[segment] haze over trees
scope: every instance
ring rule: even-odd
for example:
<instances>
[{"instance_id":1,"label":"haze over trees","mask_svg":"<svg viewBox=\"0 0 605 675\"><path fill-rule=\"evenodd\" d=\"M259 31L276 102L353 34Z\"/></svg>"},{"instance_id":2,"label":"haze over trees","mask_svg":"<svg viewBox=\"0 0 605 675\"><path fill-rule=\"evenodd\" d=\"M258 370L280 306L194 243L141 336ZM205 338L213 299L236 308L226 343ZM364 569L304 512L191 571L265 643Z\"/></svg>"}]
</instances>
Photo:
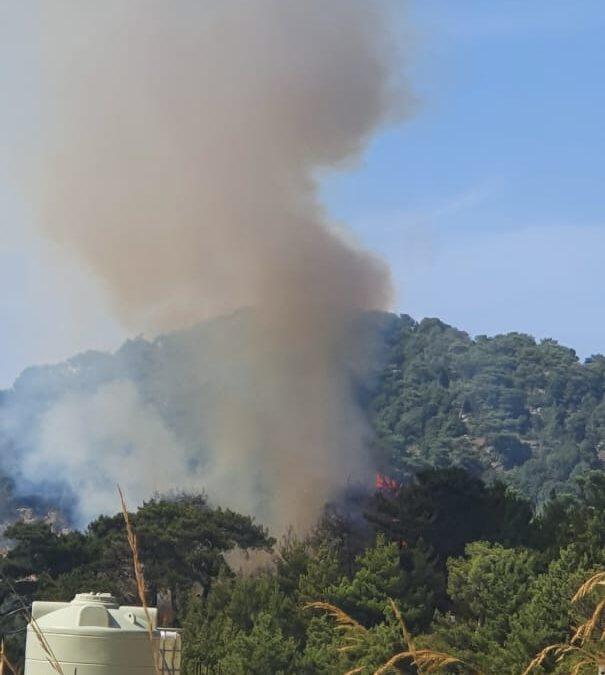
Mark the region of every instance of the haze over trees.
<instances>
[{"instance_id":1,"label":"haze over trees","mask_svg":"<svg viewBox=\"0 0 605 675\"><path fill-rule=\"evenodd\" d=\"M371 674L406 645L394 607L404 619L417 645L453 655L468 665L448 665L450 672L467 673L470 666L487 675L520 675L534 655L546 645L567 640L582 610L570 601L578 584L605 564L605 474L601 469L605 443L605 359L598 355L581 364L572 349L519 334L474 338L433 318L416 323L410 317L379 314L364 317L360 325L377 327L379 364L373 379L358 382L358 392L376 433L372 453L377 470L388 479L380 490L368 487L333 503L308 536L290 535L276 542L257 519L212 505L204 495L186 494L150 499L133 515L151 603L168 596L175 622L185 630L185 674L201 667L212 673L343 673L356 668ZM128 343L114 355L87 353L57 366L29 369L1 399L3 461L2 518L13 522L21 505L44 517L52 503L70 518L75 498L60 480L33 486L46 497L28 497L18 458L28 453L45 410L68 392L94 390L119 378L127 378L182 438L194 443L196 431L194 412L187 407L187 374L179 369L178 353L189 340L215 339L225 327L243 320L241 316L149 342L141 338ZM81 531L66 531L60 521L19 519L4 531L9 550L0 561L0 628L14 657L19 658L25 621L14 591L26 599L69 599L80 590L112 591L121 602L134 602L136 594L122 517L100 515ZM327 612L307 606L318 601L340 609L357 623L353 641ZM179 381L160 398L156 378L167 368L179 373ZM237 572L247 553L263 561L252 575ZM543 672L567 672L551 658L542 665ZM390 672L416 672L407 663Z\"/></svg>"},{"instance_id":2,"label":"haze over trees","mask_svg":"<svg viewBox=\"0 0 605 675\"><path fill-rule=\"evenodd\" d=\"M519 333L475 338L434 318L416 322L411 317L377 313L363 316L353 329L375 332L373 375L358 378L356 396L361 400L376 434L371 459L381 472L401 483L424 468L460 467L488 481L498 478L538 505L556 492L576 490L576 478L587 470L600 468L605 454L605 357L599 355L580 362L574 351L551 340L538 341ZM127 463L131 444L151 441L124 422L119 426L90 413L93 405L106 405L126 390L132 416L163 432L164 441L176 443L187 456L197 456L202 464L209 454L204 432L204 413L198 402L210 405L220 391L220 381L235 390L247 375L236 349L229 362L206 360L203 380L193 377L186 364L190 349L209 354L231 334L246 334L246 312L148 341L141 337L127 342L114 354L87 352L60 364L26 369L11 389L0 393L0 470L5 476L0 486L0 516L9 521L17 506L31 506L42 514L53 504L82 525L101 510L112 513L116 480L94 469L101 456ZM67 451L65 441L54 432L65 428L65 414L74 400L85 402L75 410L86 419L70 441L79 448L76 460ZM160 450L152 461L169 466L182 458ZM133 501L146 484L123 485ZM221 499L206 485L215 502ZM40 469L54 463L54 470Z\"/></svg>"}]
</instances>

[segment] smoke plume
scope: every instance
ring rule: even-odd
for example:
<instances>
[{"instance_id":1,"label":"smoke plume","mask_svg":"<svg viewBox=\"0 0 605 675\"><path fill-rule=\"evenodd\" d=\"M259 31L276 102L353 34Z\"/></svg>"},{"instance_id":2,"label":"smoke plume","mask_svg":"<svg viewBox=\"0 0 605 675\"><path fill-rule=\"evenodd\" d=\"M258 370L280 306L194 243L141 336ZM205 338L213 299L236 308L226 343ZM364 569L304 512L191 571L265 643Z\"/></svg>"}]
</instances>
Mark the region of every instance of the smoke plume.
<instances>
[{"instance_id":1,"label":"smoke plume","mask_svg":"<svg viewBox=\"0 0 605 675\"><path fill-rule=\"evenodd\" d=\"M353 381L366 368L369 347L364 337L353 335L352 323L362 311L388 308L392 296L385 263L359 247L327 217L318 199L318 172L345 166L357 157L375 128L407 112L408 104L388 29L388 2L381 0L106 0L97 3L55 0L22 9L22 25L36 38L30 54L37 79L26 187L42 232L78 256L102 280L121 321L131 330L155 333L177 329L245 307L251 310L240 332L201 351L192 346L187 355L190 371L199 382L200 447L176 450L172 432L148 420L153 411L127 387L117 386L80 400L65 400L47 414L38 455L27 459L25 471L57 462L77 490L83 475L104 474L107 486L136 474L136 497L168 485L206 488L212 499L254 513L276 528L311 524L325 501L345 485L367 475L366 426L353 392ZM86 512L115 508L115 494L90 485L80 493ZM116 461L115 447L127 448L127 462ZM208 384L209 363L214 364L214 379ZM237 362L237 378L225 366ZM80 424L89 419L90 434Z\"/></svg>"}]
</instances>

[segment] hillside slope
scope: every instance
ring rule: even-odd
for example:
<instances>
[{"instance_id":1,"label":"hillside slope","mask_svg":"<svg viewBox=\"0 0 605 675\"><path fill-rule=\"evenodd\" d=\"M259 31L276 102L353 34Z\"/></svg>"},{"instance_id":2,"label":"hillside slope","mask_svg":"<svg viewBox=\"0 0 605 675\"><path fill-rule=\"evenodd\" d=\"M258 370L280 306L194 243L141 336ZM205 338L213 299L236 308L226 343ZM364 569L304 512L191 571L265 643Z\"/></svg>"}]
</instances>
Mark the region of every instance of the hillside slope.
<instances>
[{"instance_id":1,"label":"hillside slope","mask_svg":"<svg viewBox=\"0 0 605 675\"><path fill-rule=\"evenodd\" d=\"M573 350L562 346L553 340L538 341L527 335L516 333L471 339L467 334L436 319L425 319L418 323L405 314L394 321L387 337L387 363L370 406L371 415L377 434L378 453L397 478L404 478L421 467L459 465L488 478L499 475L525 495L541 503L553 489L559 490L574 486L574 477L589 468L601 468L605 453L605 356L594 356L581 363Z\"/></svg>"},{"instance_id":2,"label":"hillside slope","mask_svg":"<svg viewBox=\"0 0 605 675\"><path fill-rule=\"evenodd\" d=\"M544 501L553 489L564 490L573 487L575 477L589 468L600 468L605 454L605 357L596 356L581 364L573 351L550 340L536 342L532 337L515 333L474 339L434 318L416 322L410 317L381 314L367 316L357 329L377 328L382 364L370 382L359 382L359 393L376 433L374 447L377 469L401 481L423 467L461 466L485 478L500 477L536 502ZM150 406L181 445L204 460L204 414L192 401L210 402L222 388L243 378L238 348L245 312L150 341L140 337L129 341L113 354L86 352L60 364L26 369L11 389L0 393L0 470L6 477L0 490L0 520L10 520L20 506L28 505L45 514L51 502L68 515L74 499L61 476L45 472L39 478L24 480L23 463L40 444L43 424L49 411L68 396L91 397L111 383L130 383L145 406ZM211 354L215 344L230 344L228 363L216 363L210 358L202 358L202 378L192 376L184 355L195 349L196 355ZM120 442L110 435L98 437L99 453L105 451L107 443Z\"/></svg>"}]
</instances>

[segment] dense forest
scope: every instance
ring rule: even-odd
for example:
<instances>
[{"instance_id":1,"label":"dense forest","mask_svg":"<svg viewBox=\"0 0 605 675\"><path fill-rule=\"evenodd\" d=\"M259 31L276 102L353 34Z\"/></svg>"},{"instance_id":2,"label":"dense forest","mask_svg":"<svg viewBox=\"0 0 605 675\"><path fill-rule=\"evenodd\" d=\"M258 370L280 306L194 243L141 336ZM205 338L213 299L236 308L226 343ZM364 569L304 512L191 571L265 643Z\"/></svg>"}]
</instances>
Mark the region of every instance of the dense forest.
<instances>
[{"instance_id":1,"label":"dense forest","mask_svg":"<svg viewBox=\"0 0 605 675\"><path fill-rule=\"evenodd\" d=\"M168 601L167 620L183 628L186 674L295 673L307 674L431 672L406 657L389 664L395 655L414 651L442 655L433 672L521 675L540 649L569 639L599 599L598 588L578 603L571 600L577 586L605 566L605 384L605 357L594 356L581 363L572 349L518 333L474 338L433 318L417 322L407 316L377 315L368 318L379 331L380 365L371 381L359 382L359 394L376 434L372 450L377 471L383 476L376 489L357 492L327 508L314 529L303 537L292 533L277 541L251 517L215 507L202 494L153 498L132 514L150 602ZM98 517L83 531L67 529L53 505L69 520L70 498L49 485L44 499L24 493L11 476L11 456L26 451L42 410L67 391L90 389L125 373L152 399L154 372L171 366L184 341L201 337L198 333L129 342L113 356L92 352L55 366L28 370L0 399L0 418L12 423L0 425L5 477L0 482L6 551L0 562L0 630L15 661L20 660L26 616L21 607L36 599L69 599L80 590L111 591L123 603L138 601L122 514ZM164 400L161 413L188 432L187 412L177 394ZM570 673L570 665L549 652L533 672ZM599 649L587 639L586 651Z\"/></svg>"},{"instance_id":2,"label":"dense forest","mask_svg":"<svg viewBox=\"0 0 605 675\"><path fill-rule=\"evenodd\" d=\"M378 452L388 470L402 480L423 468L459 466L488 480L498 477L538 505L550 497L553 491L574 491L577 477L587 470L600 468L605 457L605 357L597 355L580 362L575 352L549 339L538 342L530 336L517 333L471 339L467 334L436 319L425 319L418 323L406 315L391 320L384 330L387 363L369 405L378 440Z\"/></svg>"},{"instance_id":3,"label":"dense forest","mask_svg":"<svg viewBox=\"0 0 605 675\"><path fill-rule=\"evenodd\" d=\"M574 491L577 477L589 469L599 469L605 456L605 357L598 355L581 362L574 351L551 340L538 341L520 333L474 338L434 318L417 322L405 315L369 314L352 330L375 332L374 373L358 383L358 395L375 431L374 458L377 469L401 483L422 469L458 466L488 481L498 477L537 505L550 497L553 490ZM59 473L45 476L44 485L19 481L18 491L14 483L21 470L17 458L27 457L39 444L46 413L68 396L93 396L107 384L127 381L133 385L141 399L153 406L165 426L178 437L179 442L203 458L205 450L199 436L200 409L191 403L200 399L199 383L191 378L186 356L194 349L199 355L229 335L245 334L245 312L149 340L141 337L128 341L114 354L89 351L59 364L27 368L10 389L0 392L0 522L16 518L18 507L27 506L42 515L55 505L69 519L75 496ZM227 377L236 377L241 366L235 349L232 362L226 364L206 363L205 387L226 374L216 372L220 368L228 370Z\"/></svg>"},{"instance_id":4,"label":"dense forest","mask_svg":"<svg viewBox=\"0 0 605 675\"><path fill-rule=\"evenodd\" d=\"M605 473L589 471L578 483L577 495L549 500L538 515L527 502L498 483L488 485L460 469L426 470L401 489L377 491L365 499L363 523L329 511L306 538L290 535L277 542L248 517L209 506L203 497L185 496L150 501L132 515L151 603L161 596L171 598L169 619L184 629L185 673L245 674L419 672L405 660L379 671L412 638L417 650L428 649L456 660L435 672L446 672L520 675L537 652L547 645L567 640L585 608L570 602L577 585L605 564ZM55 533L47 523L16 523L6 533L14 544L0 563L0 626L14 660L19 658L26 618L18 598L70 599L80 589L111 591L124 603L137 603L137 593L122 515L96 519L84 532ZM236 549L242 555L274 550L253 573L235 573L225 560ZM535 672L570 672L550 657Z\"/></svg>"},{"instance_id":5,"label":"dense forest","mask_svg":"<svg viewBox=\"0 0 605 675\"><path fill-rule=\"evenodd\" d=\"M549 340L538 342L530 336L516 333L475 338L436 319L414 320L408 316L375 313L364 316L352 329L376 334L371 368L351 368L366 373L366 379L357 382L358 395L375 432L374 459L377 469L400 483L424 468L460 467L488 481L498 478L538 505L556 492L574 491L577 477L589 469L600 469L605 455L605 357L598 355L581 362L573 350ZM113 354L89 351L59 364L27 368L10 389L0 392L0 521L10 522L24 505L40 515L57 506L68 520L76 501L69 485L61 480L61 473L45 474L43 485L20 479L21 464L40 443L46 412L71 396L92 396L111 383L130 382L142 401L153 406L162 421L184 447L203 458L205 450L199 431L205 422L196 401L206 400L216 383L237 378L242 371L237 336L246 335L247 314L243 312L150 340L139 337L126 343ZM212 354L217 344L233 346L231 359L205 359L203 383L192 378L188 359L193 351L202 361L204 353ZM108 491L113 495L115 481L109 480ZM110 436L102 438L105 444L113 442Z\"/></svg>"}]
</instances>

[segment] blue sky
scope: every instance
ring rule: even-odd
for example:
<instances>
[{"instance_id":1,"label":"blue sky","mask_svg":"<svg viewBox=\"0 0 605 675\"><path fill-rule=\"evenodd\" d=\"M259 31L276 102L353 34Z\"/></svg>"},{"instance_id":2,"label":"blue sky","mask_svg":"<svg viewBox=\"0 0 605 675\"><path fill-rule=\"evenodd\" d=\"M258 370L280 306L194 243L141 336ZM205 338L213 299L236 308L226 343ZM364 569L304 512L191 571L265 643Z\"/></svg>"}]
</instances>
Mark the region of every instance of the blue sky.
<instances>
[{"instance_id":1,"label":"blue sky","mask_svg":"<svg viewBox=\"0 0 605 675\"><path fill-rule=\"evenodd\" d=\"M490 334L515 330L556 339L575 348L582 357L605 350L605 319L603 315L605 251L605 124L604 49L605 5L601 2L555 0L543 1L419 0L410 4L414 39L409 76L420 103L415 117L399 128L376 138L358 170L348 175L331 176L324 184L325 200L336 217L352 223L361 240L390 260L396 286L398 309L416 317L437 316L474 334Z\"/></svg>"},{"instance_id":2,"label":"blue sky","mask_svg":"<svg viewBox=\"0 0 605 675\"><path fill-rule=\"evenodd\" d=\"M358 167L348 172L330 175L323 180L322 195L332 217L350 224L361 242L384 256L392 267L397 296L396 309L416 317L437 316L475 335L517 330L555 339L576 349L582 357L605 349L604 281L605 243L605 86L605 3L586 0L413 0L408 3L410 22L402 39L407 45L409 78L418 101L415 117L376 136ZM113 320L101 287L70 259L33 235L26 208L12 194L0 161L0 350L0 386L8 386L25 365L62 359L84 348L116 348L127 333ZM0 122L10 126L10 118L0 112ZM18 68L11 67L11 77L18 77Z\"/></svg>"}]
</instances>

